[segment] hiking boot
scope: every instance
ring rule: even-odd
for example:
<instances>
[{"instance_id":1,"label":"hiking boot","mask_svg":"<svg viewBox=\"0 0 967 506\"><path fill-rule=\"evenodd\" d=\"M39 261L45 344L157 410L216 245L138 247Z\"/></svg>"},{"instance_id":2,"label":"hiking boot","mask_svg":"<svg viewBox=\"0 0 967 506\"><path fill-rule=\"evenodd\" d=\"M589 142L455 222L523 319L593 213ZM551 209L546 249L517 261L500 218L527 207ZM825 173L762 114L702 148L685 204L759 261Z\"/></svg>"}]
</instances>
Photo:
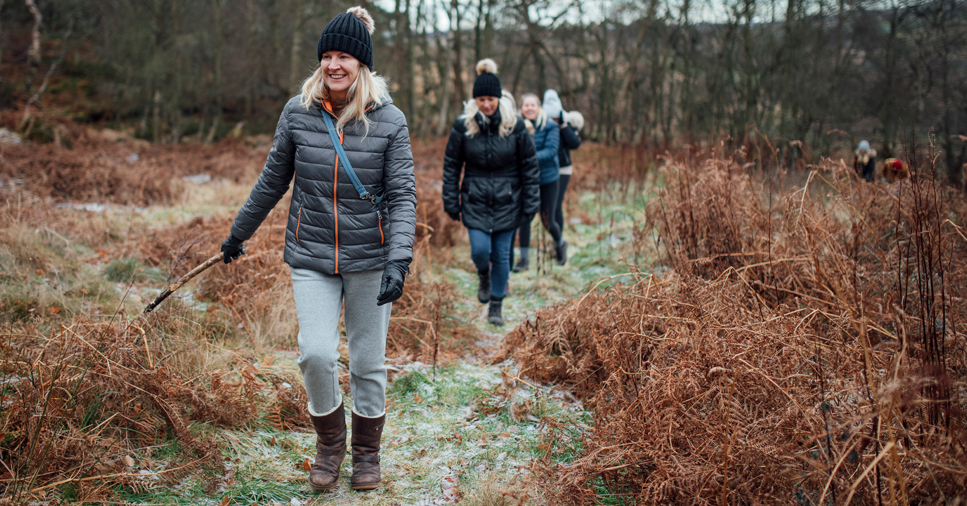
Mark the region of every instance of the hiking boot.
<instances>
[{"instance_id":1,"label":"hiking boot","mask_svg":"<svg viewBox=\"0 0 967 506\"><path fill-rule=\"evenodd\" d=\"M485 270L478 270L479 284L477 297L480 303L484 304L490 301L491 281L490 274L490 270L489 268Z\"/></svg>"},{"instance_id":2,"label":"hiking boot","mask_svg":"<svg viewBox=\"0 0 967 506\"><path fill-rule=\"evenodd\" d=\"M488 323L498 326L502 326L504 323L501 313L502 307L502 299L492 298L490 302L488 313Z\"/></svg>"},{"instance_id":3,"label":"hiking boot","mask_svg":"<svg viewBox=\"0 0 967 506\"><path fill-rule=\"evenodd\" d=\"M559 245L555 246L555 250L556 260L557 265L562 266L567 263L567 249L568 243L562 239Z\"/></svg>"},{"instance_id":4,"label":"hiking boot","mask_svg":"<svg viewBox=\"0 0 967 506\"><path fill-rule=\"evenodd\" d=\"M370 490L378 488L381 483L381 478L379 460L380 443L385 421L385 415L374 418L365 417L352 412L352 458L353 466L351 482L351 488L355 490Z\"/></svg>"},{"instance_id":5,"label":"hiking boot","mask_svg":"<svg viewBox=\"0 0 967 506\"><path fill-rule=\"evenodd\" d=\"M311 468L308 479L310 486L317 490L331 490L338 485L340 467L346 455L346 448L347 431L343 403L331 413L320 417L309 415L317 434L317 452L315 461Z\"/></svg>"},{"instance_id":6,"label":"hiking boot","mask_svg":"<svg viewBox=\"0 0 967 506\"><path fill-rule=\"evenodd\" d=\"M520 272L525 271L529 269L529 259L521 258L517 263L517 265L513 267L512 272Z\"/></svg>"}]
</instances>

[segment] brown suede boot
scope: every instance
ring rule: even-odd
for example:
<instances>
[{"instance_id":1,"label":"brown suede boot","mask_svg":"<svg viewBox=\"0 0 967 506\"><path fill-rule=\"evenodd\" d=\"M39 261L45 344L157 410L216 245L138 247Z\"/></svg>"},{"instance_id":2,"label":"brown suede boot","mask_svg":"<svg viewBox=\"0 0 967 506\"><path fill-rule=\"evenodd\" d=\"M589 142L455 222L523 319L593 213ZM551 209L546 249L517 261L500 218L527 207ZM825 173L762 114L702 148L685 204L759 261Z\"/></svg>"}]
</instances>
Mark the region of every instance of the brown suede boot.
<instances>
[{"instance_id":1,"label":"brown suede boot","mask_svg":"<svg viewBox=\"0 0 967 506\"><path fill-rule=\"evenodd\" d=\"M353 466L351 486L354 490L370 490L378 488L381 482L379 459L379 453L381 437L385 421L385 415L377 418L370 418L361 416L353 412L352 417L352 456Z\"/></svg>"},{"instance_id":2,"label":"brown suede boot","mask_svg":"<svg viewBox=\"0 0 967 506\"><path fill-rule=\"evenodd\" d=\"M331 413L320 417L309 415L317 434L317 452L315 461L311 468L308 479L311 487L317 490L331 490L338 485L340 467L346 456L346 448L347 430L343 403Z\"/></svg>"}]
</instances>

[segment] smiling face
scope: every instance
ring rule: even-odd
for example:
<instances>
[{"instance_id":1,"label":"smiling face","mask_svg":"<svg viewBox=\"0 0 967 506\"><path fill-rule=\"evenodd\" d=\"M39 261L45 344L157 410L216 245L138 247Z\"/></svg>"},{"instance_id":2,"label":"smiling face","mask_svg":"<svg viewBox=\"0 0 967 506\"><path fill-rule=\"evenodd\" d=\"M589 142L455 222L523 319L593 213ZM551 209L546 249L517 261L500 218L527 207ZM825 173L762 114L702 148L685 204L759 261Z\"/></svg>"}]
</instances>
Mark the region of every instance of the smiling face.
<instances>
[{"instance_id":1,"label":"smiling face","mask_svg":"<svg viewBox=\"0 0 967 506\"><path fill-rule=\"evenodd\" d=\"M537 118L540 110L540 101L536 96L528 95L523 98L521 108L521 113L524 118L533 121Z\"/></svg>"},{"instance_id":2,"label":"smiling face","mask_svg":"<svg viewBox=\"0 0 967 506\"><path fill-rule=\"evenodd\" d=\"M492 116L497 109L499 104L499 100L498 97L481 96L475 98L476 103L478 107L483 114L487 116Z\"/></svg>"},{"instance_id":3,"label":"smiling face","mask_svg":"<svg viewBox=\"0 0 967 506\"><path fill-rule=\"evenodd\" d=\"M348 53L337 51L326 51L322 56L320 63L323 70L325 84L328 88L330 92L330 97L335 100L342 101L346 100L347 94L349 89L355 81L359 73L360 65L360 61Z\"/></svg>"}]
</instances>

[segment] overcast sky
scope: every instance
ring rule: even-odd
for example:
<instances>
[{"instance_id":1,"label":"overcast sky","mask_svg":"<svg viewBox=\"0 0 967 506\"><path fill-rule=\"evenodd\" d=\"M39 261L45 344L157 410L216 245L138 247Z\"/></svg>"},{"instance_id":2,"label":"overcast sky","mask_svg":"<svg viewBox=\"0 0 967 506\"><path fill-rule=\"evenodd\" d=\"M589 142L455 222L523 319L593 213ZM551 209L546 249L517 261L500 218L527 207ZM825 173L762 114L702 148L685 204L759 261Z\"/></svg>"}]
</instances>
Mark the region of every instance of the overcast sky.
<instances>
[{"instance_id":1,"label":"overcast sky","mask_svg":"<svg viewBox=\"0 0 967 506\"><path fill-rule=\"evenodd\" d=\"M544 1L545 7L532 7L532 19L551 18L569 8L568 14L561 19L576 23L583 13L585 23L594 23L606 18L629 22L642 16L646 6L646 0L631 1L627 0L579 0L581 4L580 10L570 0ZM728 17L729 9L737 0L693 0L689 20L692 24L707 22L724 22ZM759 0L756 11L755 22L769 22L782 19L785 13L786 2L782 0ZM447 31L450 27L444 4L450 5L448 0L432 2L437 8L437 30ZM664 15L665 9L671 9L671 17L677 18L683 0L664 0L659 3L659 16ZM473 7L464 20L464 29L472 28L476 14L476 1L461 0L460 5ZM874 0L867 3L867 7L873 9L886 8L895 3L910 3L915 0ZM375 0L374 3L386 11L394 11L396 0ZM814 14L819 11L819 0L806 0L807 13ZM827 10L836 9L836 3L830 0L825 0ZM415 9L416 0L410 2Z\"/></svg>"},{"instance_id":2,"label":"overcast sky","mask_svg":"<svg viewBox=\"0 0 967 506\"><path fill-rule=\"evenodd\" d=\"M576 24L583 13L585 23L598 22L605 18L618 19L629 22L642 16L646 7L646 1L630 2L626 0L582 0L580 9L567 0L546 2L546 6L532 8L533 19L555 17L567 8L568 14L562 19ZM693 0L690 22L695 23L724 21L727 17L729 0ZM780 1L772 0L759 4L755 21L766 22L780 18L784 15L785 3ZM437 27L441 32L449 29L449 20L443 2L434 2L437 8ZM659 17L663 14L665 9L671 9L673 16L677 18L682 0L668 0L660 3ZM476 14L476 1L464 20L464 29L473 27ZM393 11L396 0L375 0L374 3L386 11ZM470 2L462 0L460 6L467 6Z\"/></svg>"}]
</instances>

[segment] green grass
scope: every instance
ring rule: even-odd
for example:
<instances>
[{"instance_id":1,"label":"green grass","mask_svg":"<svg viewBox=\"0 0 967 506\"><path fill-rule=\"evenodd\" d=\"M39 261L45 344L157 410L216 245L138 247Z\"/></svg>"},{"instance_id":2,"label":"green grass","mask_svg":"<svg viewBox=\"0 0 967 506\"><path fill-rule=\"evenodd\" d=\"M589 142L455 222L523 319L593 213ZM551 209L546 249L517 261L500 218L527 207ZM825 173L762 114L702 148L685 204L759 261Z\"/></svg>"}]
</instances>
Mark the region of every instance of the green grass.
<instances>
[{"instance_id":1,"label":"green grass","mask_svg":"<svg viewBox=\"0 0 967 506\"><path fill-rule=\"evenodd\" d=\"M100 275L95 267L83 262L82 257L88 250L53 232L15 225L0 230L0 312L0 323L24 322L30 320L40 323L42 327L52 327L77 315L113 311L112 302L117 303L117 289Z\"/></svg>"},{"instance_id":2,"label":"green grass","mask_svg":"<svg viewBox=\"0 0 967 506\"><path fill-rule=\"evenodd\" d=\"M110 262L103 268L103 273L108 280L113 282L129 284L150 282L153 283L163 283L167 277L160 269L146 266L139 259L132 257L124 257Z\"/></svg>"}]
</instances>

